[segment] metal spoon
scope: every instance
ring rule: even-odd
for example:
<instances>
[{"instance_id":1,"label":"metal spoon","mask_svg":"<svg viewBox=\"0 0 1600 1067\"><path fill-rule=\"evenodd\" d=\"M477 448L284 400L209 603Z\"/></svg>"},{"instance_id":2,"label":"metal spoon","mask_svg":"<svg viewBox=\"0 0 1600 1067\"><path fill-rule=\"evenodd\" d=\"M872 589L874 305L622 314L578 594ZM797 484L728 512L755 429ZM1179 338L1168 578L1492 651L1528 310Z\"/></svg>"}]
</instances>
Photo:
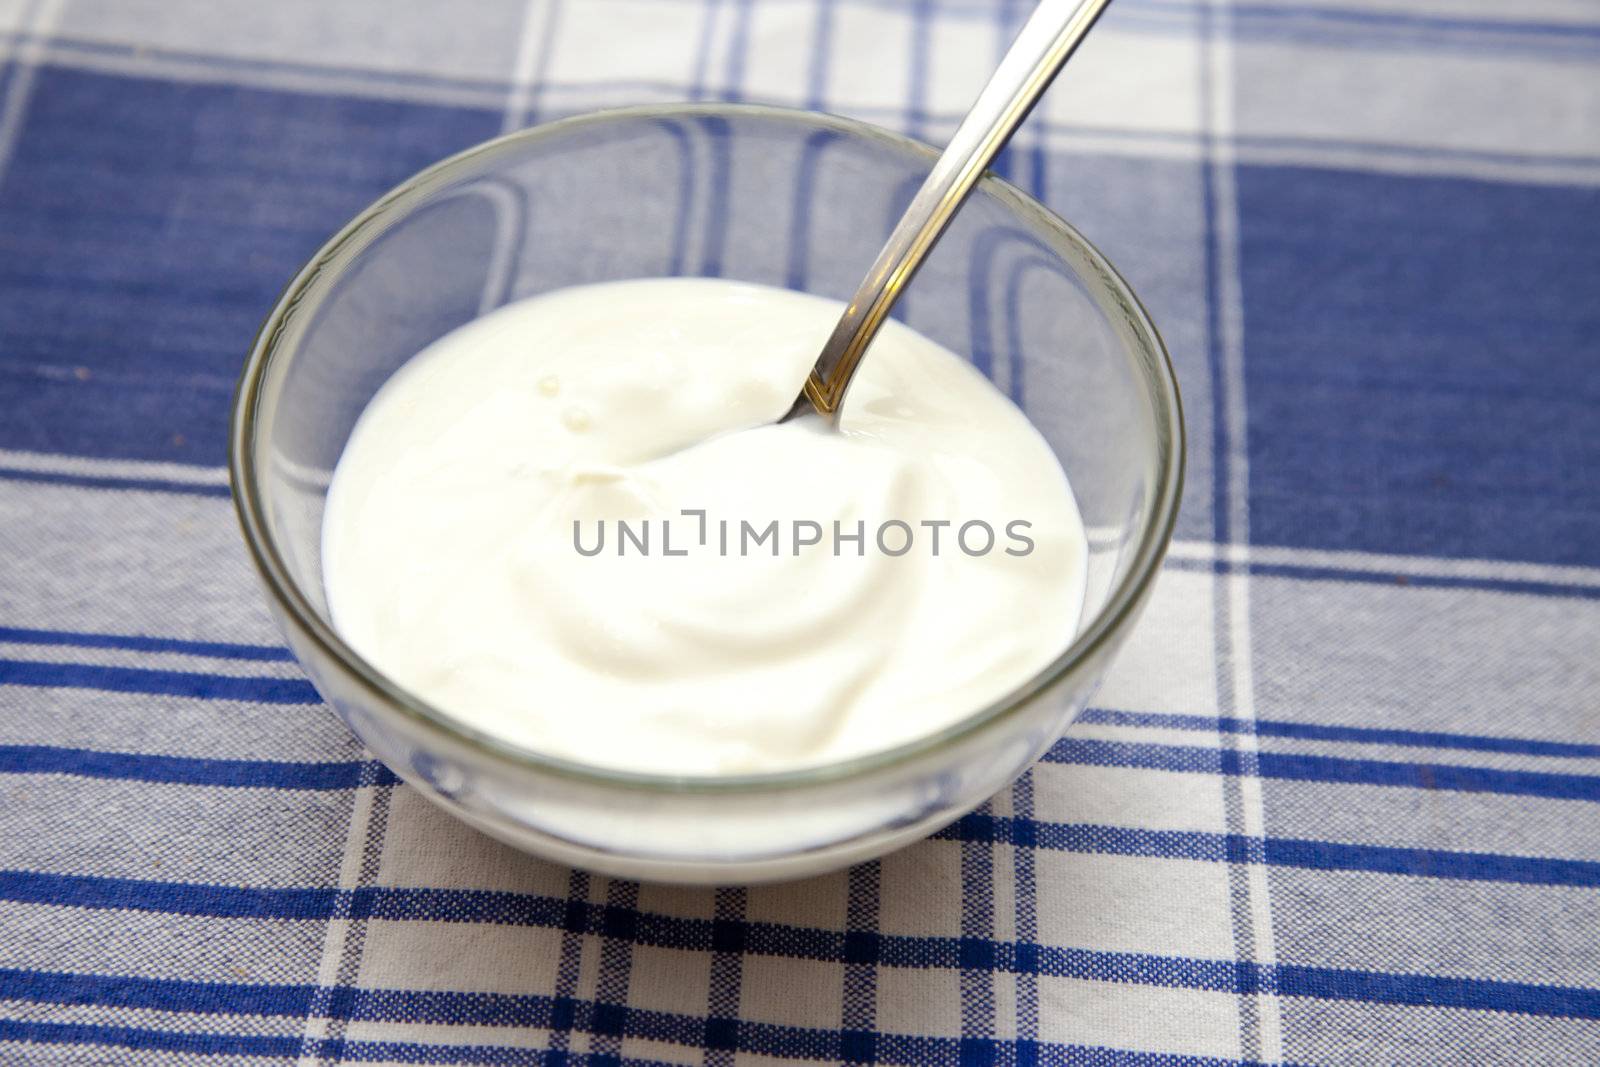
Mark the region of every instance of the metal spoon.
<instances>
[{"instance_id":1,"label":"metal spoon","mask_svg":"<svg viewBox=\"0 0 1600 1067\"><path fill-rule=\"evenodd\" d=\"M812 409L834 423L864 354L891 309L970 192L1100 16L1110 0L1041 0L902 216L827 341L803 389L784 421Z\"/></svg>"}]
</instances>

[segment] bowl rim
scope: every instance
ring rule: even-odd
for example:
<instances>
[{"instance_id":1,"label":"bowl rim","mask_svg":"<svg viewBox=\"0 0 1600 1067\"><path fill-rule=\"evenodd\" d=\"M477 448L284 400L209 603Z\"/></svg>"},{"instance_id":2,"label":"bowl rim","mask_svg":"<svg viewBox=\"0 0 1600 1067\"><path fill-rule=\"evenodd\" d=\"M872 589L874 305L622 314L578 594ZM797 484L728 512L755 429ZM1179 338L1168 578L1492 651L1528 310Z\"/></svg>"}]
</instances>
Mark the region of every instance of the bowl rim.
<instances>
[{"instance_id":1,"label":"bowl rim","mask_svg":"<svg viewBox=\"0 0 1600 1067\"><path fill-rule=\"evenodd\" d=\"M1132 623L1158 571L1175 527L1186 467L1186 432L1177 378L1165 344L1137 295L1101 252L1076 229L1032 197L990 172L978 186L1038 229L1051 250L1066 258L1065 246L1086 258L1156 360L1147 380L1157 412L1157 434L1164 415L1170 435L1167 449L1158 449L1157 484L1132 563L1085 628L1051 662L1003 696L939 730L888 748L830 763L782 771L723 775L673 775L612 768L546 753L478 729L400 687L349 647L305 597L274 543L257 486L255 434L263 380L289 320L310 289L348 246L388 213L431 194L432 187L468 165L587 128L630 121L716 116L794 123L873 141L932 165L939 152L924 143L865 122L816 111L753 104L687 103L630 106L583 113L496 137L445 158L406 179L374 201L331 237L288 283L257 332L234 392L229 430L229 473L235 511L252 561L282 618L342 673L381 704L424 729L504 763L590 785L650 793L735 794L800 788L860 778L948 748L1010 718L1043 692L1108 649Z\"/></svg>"}]
</instances>

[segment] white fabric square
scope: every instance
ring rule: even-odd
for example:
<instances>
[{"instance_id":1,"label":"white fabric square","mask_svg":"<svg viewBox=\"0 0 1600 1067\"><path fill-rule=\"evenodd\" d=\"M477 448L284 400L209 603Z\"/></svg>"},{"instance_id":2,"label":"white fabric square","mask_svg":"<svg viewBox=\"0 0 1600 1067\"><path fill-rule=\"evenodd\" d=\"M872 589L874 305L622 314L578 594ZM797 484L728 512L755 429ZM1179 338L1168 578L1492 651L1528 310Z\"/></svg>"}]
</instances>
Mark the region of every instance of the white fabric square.
<instances>
[{"instance_id":1,"label":"white fabric square","mask_svg":"<svg viewBox=\"0 0 1600 1067\"><path fill-rule=\"evenodd\" d=\"M914 1034L941 1037L961 1037L962 1027L960 972L954 969L880 968L876 976L877 1006L876 1024L880 1032Z\"/></svg>"},{"instance_id":2,"label":"white fabric square","mask_svg":"<svg viewBox=\"0 0 1600 1067\"><path fill-rule=\"evenodd\" d=\"M880 882L878 928L881 933L913 936L953 936L959 934L962 893L961 866L961 844L953 841L925 841L887 856L880 861Z\"/></svg>"},{"instance_id":3,"label":"white fabric square","mask_svg":"<svg viewBox=\"0 0 1600 1067\"><path fill-rule=\"evenodd\" d=\"M672 1064L687 1067L699 1067L704 1061L704 1051L698 1048L666 1041L653 1040L625 1035L620 1044L620 1053L626 1062L643 1062ZM742 1056L739 1061L741 1065L747 1061Z\"/></svg>"},{"instance_id":4,"label":"white fabric square","mask_svg":"<svg viewBox=\"0 0 1600 1067\"><path fill-rule=\"evenodd\" d=\"M419 5L326 3L321 0L277 0L269 5L246 0L210 0L206 3L177 5L165 0L68 0L57 26L61 35L128 46L304 65L377 70L418 75L504 82L512 76L527 0L473 0L469 11Z\"/></svg>"},{"instance_id":5,"label":"white fabric square","mask_svg":"<svg viewBox=\"0 0 1600 1067\"><path fill-rule=\"evenodd\" d=\"M802 46L815 36L819 20L819 13L810 3L777 0L755 4L748 9L749 25L743 68L742 94L744 98L800 107L805 101L814 60L809 48Z\"/></svg>"},{"instance_id":6,"label":"white fabric square","mask_svg":"<svg viewBox=\"0 0 1600 1067\"><path fill-rule=\"evenodd\" d=\"M525 854L469 828L408 787L400 786L391 791L378 880L383 885L502 890L565 898L569 871Z\"/></svg>"},{"instance_id":7,"label":"white fabric square","mask_svg":"<svg viewBox=\"0 0 1600 1067\"><path fill-rule=\"evenodd\" d=\"M631 950L631 963L628 978L628 1004L635 1008L694 1016L704 1015L709 1009L711 958L710 954L636 944Z\"/></svg>"},{"instance_id":8,"label":"white fabric square","mask_svg":"<svg viewBox=\"0 0 1600 1067\"><path fill-rule=\"evenodd\" d=\"M1202 128L1199 92L1202 48L1197 37L1189 32L1159 32L1121 27L1110 17L1087 39L1047 93L1036 112L1049 123L1090 129L1194 135Z\"/></svg>"},{"instance_id":9,"label":"white fabric square","mask_svg":"<svg viewBox=\"0 0 1600 1067\"><path fill-rule=\"evenodd\" d=\"M1222 779L1217 775L1123 767L1040 763L1033 768L1035 817L1046 821L1166 829L1225 831Z\"/></svg>"},{"instance_id":10,"label":"white fabric square","mask_svg":"<svg viewBox=\"0 0 1600 1067\"><path fill-rule=\"evenodd\" d=\"M28 624L65 630L160 634L185 638L280 644L281 638L272 622L233 523L232 508L227 499L195 495L74 489L58 485L11 483L0 497L0 558L35 560L36 566L6 568L3 593L15 603L28 605Z\"/></svg>"},{"instance_id":11,"label":"white fabric square","mask_svg":"<svg viewBox=\"0 0 1600 1067\"><path fill-rule=\"evenodd\" d=\"M1171 1055L1209 1056L1232 1060L1238 1058L1238 999L1233 994L1043 976L1038 979L1038 1008L1040 1035L1043 1040L1093 1046L1158 1050Z\"/></svg>"},{"instance_id":12,"label":"white fabric square","mask_svg":"<svg viewBox=\"0 0 1600 1067\"><path fill-rule=\"evenodd\" d=\"M1440 46L1423 56L1390 47L1362 51L1344 47L1248 38L1234 44L1236 131L1242 138L1287 138L1299 141L1378 143L1417 149L1438 149L1462 152L1592 156L1595 150L1595 115L1600 114L1600 77L1574 77L1576 71L1594 65L1592 51L1536 57L1519 50Z\"/></svg>"},{"instance_id":13,"label":"white fabric square","mask_svg":"<svg viewBox=\"0 0 1600 1067\"><path fill-rule=\"evenodd\" d=\"M664 3L657 0L587 0L581 5L567 5L565 16L557 19L546 80L564 87L595 85L611 81L643 82L661 81L688 86L694 69L704 19L712 17L712 7L689 3Z\"/></svg>"},{"instance_id":14,"label":"white fabric square","mask_svg":"<svg viewBox=\"0 0 1600 1067\"><path fill-rule=\"evenodd\" d=\"M1039 937L1046 944L1098 950L1186 956L1203 959L1231 959L1234 953L1227 866L1218 862L1091 854L1066 853L1040 849L1034 859Z\"/></svg>"},{"instance_id":15,"label":"white fabric square","mask_svg":"<svg viewBox=\"0 0 1600 1067\"><path fill-rule=\"evenodd\" d=\"M959 117L971 106L981 88L992 73L1005 44L998 20L986 17L937 20L930 28L924 107L928 112L941 117Z\"/></svg>"},{"instance_id":16,"label":"white fabric square","mask_svg":"<svg viewBox=\"0 0 1600 1067\"><path fill-rule=\"evenodd\" d=\"M746 918L752 922L775 922L826 930L841 930L845 925L849 877L847 873L841 872L796 882L778 883L750 887L747 895Z\"/></svg>"},{"instance_id":17,"label":"white fabric square","mask_svg":"<svg viewBox=\"0 0 1600 1067\"><path fill-rule=\"evenodd\" d=\"M826 962L747 955L741 961L740 1019L789 1026L830 1029L837 1027L841 1011L842 973L839 965Z\"/></svg>"},{"instance_id":18,"label":"white fabric square","mask_svg":"<svg viewBox=\"0 0 1600 1067\"><path fill-rule=\"evenodd\" d=\"M643 884L639 887L638 909L642 911L689 919L711 919L715 911L715 897L713 891L696 887Z\"/></svg>"},{"instance_id":19,"label":"white fabric square","mask_svg":"<svg viewBox=\"0 0 1600 1067\"><path fill-rule=\"evenodd\" d=\"M358 984L370 988L390 987L513 993L552 987L560 957L561 930L537 927L463 923L390 921L371 919L366 922Z\"/></svg>"},{"instance_id":20,"label":"white fabric square","mask_svg":"<svg viewBox=\"0 0 1600 1067\"><path fill-rule=\"evenodd\" d=\"M882 120L887 109L898 115L907 106L910 81L909 47L913 31L910 13L862 0L843 0L833 10L830 47L833 54L823 108L847 114L868 113L862 116ZM845 62L841 57L848 54L861 57L858 61Z\"/></svg>"},{"instance_id":21,"label":"white fabric square","mask_svg":"<svg viewBox=\"0 0 1600 1067\"><path fill-rule=\"evenodd\" d=\"M1516 595L1488 589L1406 587L1391 581L1308 581L1271 577L1251 578L1252 629L1258 661L1272 666L1256 672L1257 717L1416 730L1464 731L1511 737L1572 741L1566 695L1600 686L1600 662L1595 659L1592 634L1600 622L1600 600Z\"/></svg>"},{"instance_id":22,"label":"white fabric square","mask_svg":"<svg viewBox=\"0 0 1600 1067\"><path fill-rule=\"evenodd\" d=\"M1129 711L1167 711L1198 715L1217 714L1217 645L1214 631L1216 578L1208 573L1167 568L1160 573L1138 626L1133 629L1094 700L1097 706Z\"/></svg>"},{"instance_id":23,"label":"white fabric square","mask_svg":"<svg viewBox=\"0 0 1600 1067\"><path fill-rule=\"evenodd\" d=\"M24 16L30 5L24 0L0 0L0 31L11 31L20 27Z\"/></svg>"}]
</instances>

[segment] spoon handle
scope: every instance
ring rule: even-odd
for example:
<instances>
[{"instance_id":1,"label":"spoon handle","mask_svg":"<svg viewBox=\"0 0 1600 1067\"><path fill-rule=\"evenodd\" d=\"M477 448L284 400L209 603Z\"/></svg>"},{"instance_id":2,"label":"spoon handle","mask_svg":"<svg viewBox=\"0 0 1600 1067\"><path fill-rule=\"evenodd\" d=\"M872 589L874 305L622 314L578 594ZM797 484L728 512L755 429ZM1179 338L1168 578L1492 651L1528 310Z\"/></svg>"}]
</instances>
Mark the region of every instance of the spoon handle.
<instances>
[{"instance_id":1,"label":"spoon handle","mask_svg":"<svg viewBox=\"0 0 1600 1067\"><path fill-rule=\"evenodd\" d=\"M969 193L1099 17L1110 0L1041 0L902 216L828 340L805 386L805 397L826 418L834 420L862 356L894 304Z\"/></svg>"}]
</instances>

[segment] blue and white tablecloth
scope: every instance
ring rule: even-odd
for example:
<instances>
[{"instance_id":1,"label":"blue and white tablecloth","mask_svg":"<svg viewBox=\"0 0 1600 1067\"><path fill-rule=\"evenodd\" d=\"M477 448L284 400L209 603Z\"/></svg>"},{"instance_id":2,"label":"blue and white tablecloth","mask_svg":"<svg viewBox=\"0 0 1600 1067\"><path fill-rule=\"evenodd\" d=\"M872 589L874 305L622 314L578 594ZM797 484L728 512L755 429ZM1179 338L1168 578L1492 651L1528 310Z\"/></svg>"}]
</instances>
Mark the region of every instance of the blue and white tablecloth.
<instances>
[{"instance_id":1,"label":"blue and white tablecloth","mask_svg":"<svg viewBox=\"0 0 1600 1067\"><path fill-rule=\"evenodd\" d=\"M254 329L291 273L345 218L427 162L505 130L606 104L740 98L833 110L941 141L1027 10L1019 0L483 0L446 4L293 0L0 0L0 1061L33 1063L1064 1064L1600 1062L1600 7L1591 0L1119 0L1004 159L1002 171L1080 227L1128 276L1165 332L1184 385L1193 448L1180 533L1150 610L1092 710L1027 778L935 839L838 876L773 887L694 892L610 881L532 861L459 826L377 771L303 680L268 621L234 526L222 463L230 389Z\"/></svg>"}]
</instances>

